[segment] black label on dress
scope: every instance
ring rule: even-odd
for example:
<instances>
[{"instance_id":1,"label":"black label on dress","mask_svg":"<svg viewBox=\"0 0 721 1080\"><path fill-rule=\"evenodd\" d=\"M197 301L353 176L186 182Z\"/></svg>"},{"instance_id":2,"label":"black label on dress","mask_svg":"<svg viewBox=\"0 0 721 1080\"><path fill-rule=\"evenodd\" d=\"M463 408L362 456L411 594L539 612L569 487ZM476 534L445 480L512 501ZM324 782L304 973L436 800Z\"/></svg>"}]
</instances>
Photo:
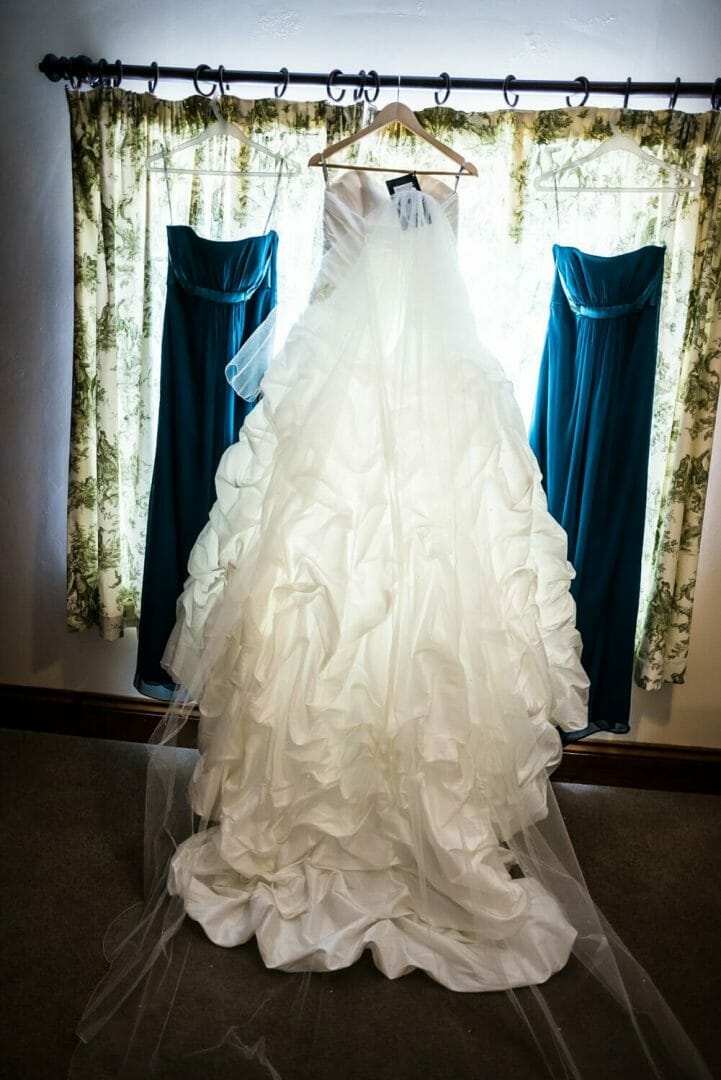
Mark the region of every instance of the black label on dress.
<instances>
[{"instance_id":1,"label":"black label on dress","mask_svg":"<svg viewBox=\"0 0 721 1080\"><path fill-rule=\"evenodd\" d=\"M416 174L406 174L386 181L386 185L391 196L406 189L413 188L420 191L420 186Z\"/></svg>"}]
</instances>

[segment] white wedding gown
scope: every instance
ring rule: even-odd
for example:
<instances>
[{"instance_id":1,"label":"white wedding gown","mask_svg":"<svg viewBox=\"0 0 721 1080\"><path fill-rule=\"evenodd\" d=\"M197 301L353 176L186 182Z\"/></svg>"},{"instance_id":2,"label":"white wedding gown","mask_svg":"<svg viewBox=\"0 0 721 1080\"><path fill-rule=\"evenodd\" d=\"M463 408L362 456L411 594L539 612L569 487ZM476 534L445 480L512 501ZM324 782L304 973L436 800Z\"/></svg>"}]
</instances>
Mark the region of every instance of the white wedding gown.
<instances>
[{"instance_id":1,"label":"white wedding gown","mask_svg":"<svg viewBox=\"0 0 721 1080\"><path fill-rule=\"evenodd\" d=\"M417 967L456 991L493 990L542 982L565 964L576 935L557 902L536 878L521 874L506 841L546 815L548 774L561 758L559 730L584 728L587 680L580 664L565 534L550 515L509 380L478 342L455 252L456 196L436 180L392 197L364 174L353 171L325 191L326 254L313 299L263 379L261 400L217 469L217 501L194 548L164 666L201 706L200 757L191 786L192 807L203 823L173 857L168 886L216 944L233 947L255 935L266 966L293 970L329 970L351 965L366 947L389 978Z\"/></svg>"}]
</instances>

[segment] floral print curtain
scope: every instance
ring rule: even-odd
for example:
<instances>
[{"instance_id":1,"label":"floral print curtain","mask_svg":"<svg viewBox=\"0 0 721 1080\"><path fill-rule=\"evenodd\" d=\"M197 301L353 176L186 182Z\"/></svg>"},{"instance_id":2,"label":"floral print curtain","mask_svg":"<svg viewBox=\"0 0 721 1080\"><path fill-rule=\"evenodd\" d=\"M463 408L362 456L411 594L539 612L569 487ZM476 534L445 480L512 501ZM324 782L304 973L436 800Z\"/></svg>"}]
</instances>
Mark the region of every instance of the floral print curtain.
<instances>
[{"instance_id":1,"label":"floral print curtain","mask_svg":"<svg viewBox=\"0 0 721 1080\"><path fill-rule=\"evenodd\" d=\"M667 247L650 469L636 679L646 689L683 681L721 367L721 318L718 293L721 274L721 115L584 108L542 111L461 112L435 107L418 114L422 124L478 166L479 179L461 178L459 252L481 336L504 363L526 418L530 416L553 276L552 243L558 242L612 255L651 242ZM75 327L68 528L68 626L77 630L95 626L110 640L137 623L147 505L153 457L166 266L165 225L185 223L216 240L262 231L276 186L273 159L223 137L172 155L176 173L148 172L145 158L160 150L171 150L203 131L214 118L209 100L197 97L171 102L118 89L101 88L88 92L69 91L75 218ZM280 338L308 299L322 244L320 170L304 169L310 155L370 120L371 107L224 98L220 106L252 139L300 165L300 175L281 179L272 224L280 233ZM593 196L535 188L536 176L578 159L614 132L627 134L657 158L697 174L702 182L698 193L606 193ZM347 152L355 161L453 168L433 150L392 128L384 137L360 141ZM583 183L648 187L658 184L658 169L633 156L618 154L583 167Z\"/></svg>"},{"instance_id":2,"label":"floral print curtain","mask_svg":"<svg viewBox=\"0 0 721 1080\"><path fill-rule=\"evenodd\" d=\"M216 118L206 97L169 101L117 89L101 88L88 92L69 91L75 230L75 304L68 524L67 626L74 631L97 626L102 637L111 640L138 623L148 501L153 463L167 262L166 225L189 224L202 234L218 241L263 231L276 189L277 165L274 159L224 136L167 158L172 171L148 171L146 161L151 154L176 148L202 133ZM312 153L359 126L363 119L357 107L341 109L314 103L243 102L229 97L223 103L224 114L271 152L304 164ZM279 267L280 322L288 323L302 307L317 259L318 173L304 170L304 176L280 179L272 224L281 236Z\"/></svg>"}]
</instances>

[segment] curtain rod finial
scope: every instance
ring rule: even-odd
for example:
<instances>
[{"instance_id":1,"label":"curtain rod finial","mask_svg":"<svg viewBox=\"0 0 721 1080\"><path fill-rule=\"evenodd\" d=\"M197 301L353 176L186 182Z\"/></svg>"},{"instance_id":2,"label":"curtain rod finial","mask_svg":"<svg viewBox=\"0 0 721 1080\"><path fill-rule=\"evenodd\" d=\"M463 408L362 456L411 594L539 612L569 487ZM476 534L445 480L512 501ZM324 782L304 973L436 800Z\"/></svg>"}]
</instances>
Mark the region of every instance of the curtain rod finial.
<instances>
[{"instance_id":1,"label":"curtain rod finial","mask_svg":"<svg viewBox=\"0 0 721 1080\"><path fill-rule=\"evenodd\" d=\"M56 54L48 53L43 58L37 67L50 81L57 82L61 80L62 76L58 68L62 65L66 58L59 59Z\"/></svg>"}]
</instances>

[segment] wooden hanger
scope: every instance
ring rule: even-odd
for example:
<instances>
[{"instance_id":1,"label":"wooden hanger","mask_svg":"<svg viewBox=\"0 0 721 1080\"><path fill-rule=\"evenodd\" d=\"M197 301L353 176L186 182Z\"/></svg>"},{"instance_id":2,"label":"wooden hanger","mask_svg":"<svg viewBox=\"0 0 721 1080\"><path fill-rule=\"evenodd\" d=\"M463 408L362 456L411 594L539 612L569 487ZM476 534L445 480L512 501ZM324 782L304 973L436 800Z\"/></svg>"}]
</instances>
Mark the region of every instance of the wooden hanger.
<instances>
[{"instance_id":1,"label":"wooden hanger","mask_svg":"<svg viewBox=\"0 0 721 1080\"><path fill-rule=\"evenodd\" d=\"M362 171L394 172L400 174L408 172L420 175L478 175L477 168L450 147L438 140L422 127L409 107L397 101L386 106L379 111L371 123L359 131L313 155L308 162L309 167L340 168ZM394 123L398 124L431 145L460 166L455 170L421 170L410 168L385 167L370 165L357 165L345 163L331 163L327 159L341 150Z\"/></svg>"},{"instance_id":2,"label":"wooden hanger","mask_svg":"<svg viewBox=\"0 0 721 1080\"><path fill-rule=\"evenodd\" d=\"M539 191L614 193L621 192L657 193L666 192L690 192L700 190L701 182L700 177L671 163L666 162L645 150L627 135L617 133L608 138L592 151L553 170L547 171L535 177L534 186ZM673 179L670 183L664 184L652 182L645 186L606 185L562 184L557 182L564 174L609 153L618 151L629 153L654 166L669 173Z\"/></svg>"}]
</instances>

